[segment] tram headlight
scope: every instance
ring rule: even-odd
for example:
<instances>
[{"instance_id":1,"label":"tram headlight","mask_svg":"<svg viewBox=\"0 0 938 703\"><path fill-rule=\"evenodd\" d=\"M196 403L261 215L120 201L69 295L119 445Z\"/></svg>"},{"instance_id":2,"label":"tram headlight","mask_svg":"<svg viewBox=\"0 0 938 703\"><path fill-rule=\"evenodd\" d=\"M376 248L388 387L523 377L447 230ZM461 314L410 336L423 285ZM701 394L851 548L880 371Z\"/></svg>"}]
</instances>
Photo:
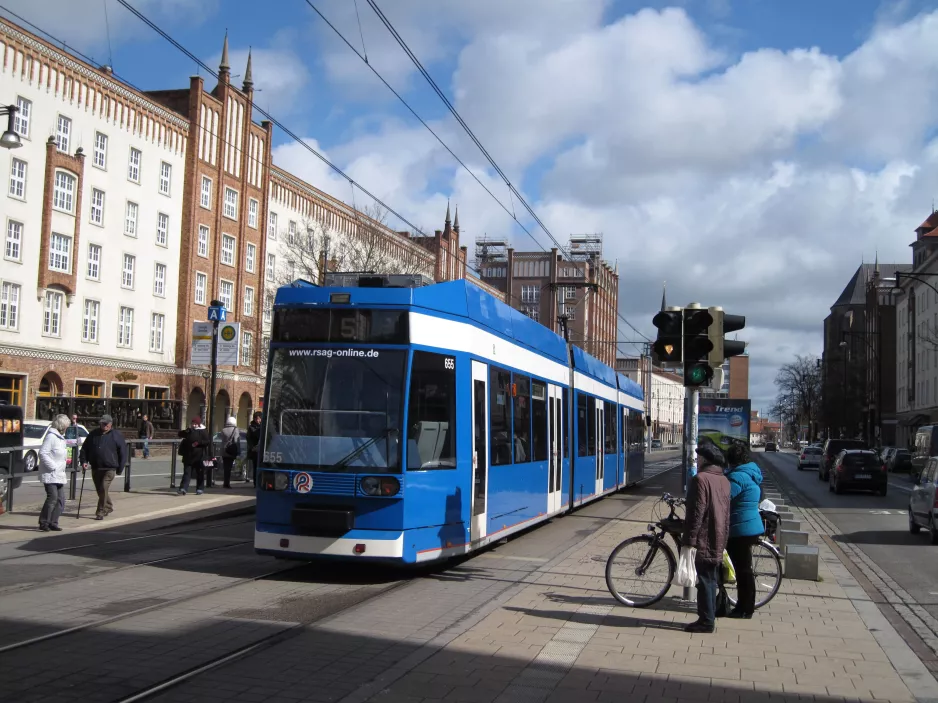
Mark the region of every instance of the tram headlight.
<instances>
[{"instance_id":1,"label":"tram headlight","mask_svg":"<svg viewBox=\"0 0 938 703\"><path fill-rule=\"evenodd\" d=\"M280 491L284 491L288 489L289 483L289 476L284 472L276 472L274 480L274 490Z\"/></svg>"},{"instance_id":2,"label":"tram headlight","mask_svg":"<svg viewBox=\"0 0 938 703\"><path fill-rule=\"evenodd\" d=\"M390 477L363 477L360 482L360 487L363 493L370 496L375 496L390 497L398 494L400 490L400 483L396 478Z\"/></svg>"},{"instance_id":3,"label":"tram headlight","mask_svg":"<svg viewBox=\"0 0 938 703\"><path fill-rule=\"evenodd\" d=\"M261 478L261 489L267 491L285 491L289 486L289 476L286 472L278 471L263 471Z\"/></svg>"}]
</instances>

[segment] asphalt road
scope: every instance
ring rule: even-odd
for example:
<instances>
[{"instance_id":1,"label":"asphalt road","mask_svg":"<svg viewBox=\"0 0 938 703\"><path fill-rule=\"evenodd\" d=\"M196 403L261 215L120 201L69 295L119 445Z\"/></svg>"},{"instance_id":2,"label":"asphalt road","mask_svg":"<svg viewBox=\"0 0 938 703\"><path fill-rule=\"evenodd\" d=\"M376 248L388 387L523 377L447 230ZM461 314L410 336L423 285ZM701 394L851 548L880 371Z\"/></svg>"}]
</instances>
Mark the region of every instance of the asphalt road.
<instances>
[{"instance_id":1,"label":"asphalt road","mask_svg":"<svg viewBox=\"0 0 938 703\"><path fill-rule=\"evenodd\" d=\"M819 481L817 469L797 470L797 454L782 452L761 455L769 464L801 494L807 506L818 509L841 533L833 539L851 544L861 551L934 617L938 617L938 547L930 545L927 533L911 535L908 528L908 508L912 485L907 474L892 474L889 478L888 496L883 497L867 493L851 493L837 495L829 491L827 482Z\"/></svg>"}]
</instances>

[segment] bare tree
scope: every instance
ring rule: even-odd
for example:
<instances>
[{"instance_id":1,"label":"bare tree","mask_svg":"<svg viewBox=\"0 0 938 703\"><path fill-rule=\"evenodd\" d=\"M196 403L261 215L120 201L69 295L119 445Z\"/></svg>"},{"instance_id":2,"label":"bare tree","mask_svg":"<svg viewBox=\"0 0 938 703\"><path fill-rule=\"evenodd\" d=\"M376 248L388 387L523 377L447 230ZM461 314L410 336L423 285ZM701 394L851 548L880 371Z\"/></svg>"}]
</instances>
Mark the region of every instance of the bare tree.
<instances>
[{"instance_id":1,"label":"bare tree","mask_svg":"<svg viewBox=\"0 0 938 703\"><path fill-rule=\"evenodd\" d=\"M778 395L772 412L783 418L786 425L799 428L802 424L808 424L810 433L813 439L822 394L821 377L816 358L798 355L795 360L782 366L777 373L775 383L778 390Z\"/></svg>"}]
</instances>

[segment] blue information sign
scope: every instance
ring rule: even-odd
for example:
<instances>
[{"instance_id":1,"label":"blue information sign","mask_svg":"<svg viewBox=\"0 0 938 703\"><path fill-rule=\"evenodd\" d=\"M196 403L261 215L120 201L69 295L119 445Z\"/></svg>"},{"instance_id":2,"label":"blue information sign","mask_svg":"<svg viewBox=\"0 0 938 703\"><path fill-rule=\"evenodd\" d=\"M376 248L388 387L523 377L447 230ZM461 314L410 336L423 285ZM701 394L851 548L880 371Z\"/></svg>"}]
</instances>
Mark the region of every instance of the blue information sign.
<instances>
[{"instance_id":1,"label":"blue information sign","mask_svg":"<svg viewBox=\"0 0 938 703\"><path fill-rule=\"evenodd\" d=\"M222 322L226 321L226 308L215 306L208 307L208 321L213 322Z\"/></svg>"}]
</instances>

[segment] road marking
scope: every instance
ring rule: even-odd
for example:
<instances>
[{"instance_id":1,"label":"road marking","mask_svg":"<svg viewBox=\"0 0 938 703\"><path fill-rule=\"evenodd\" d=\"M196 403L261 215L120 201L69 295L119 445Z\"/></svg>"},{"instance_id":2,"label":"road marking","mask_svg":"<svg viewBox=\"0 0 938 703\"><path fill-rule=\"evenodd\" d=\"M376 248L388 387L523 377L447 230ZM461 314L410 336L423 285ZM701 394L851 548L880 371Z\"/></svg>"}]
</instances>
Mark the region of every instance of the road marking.
<instances>
[{"instance_id":1,"label":"road marking","mask_svg":"<svg viewBox=\"0 0 938 703\"><path fill-rule=\"evenodd\" d=\"M900 512L894 512L887 510L871 510L869 514L878 515L884 515L903 514Z\"/></svg>"},{"instance_id":2,"label":"road marking","mask_svg":"<svg viewBox=\"0 0 938 703\"><path fill-rule=\"evenodd\" d=\"M890 482L889 481L888 485L896 489L909 493L911 493L913 489L907 486L904 486Z\"/></svg>"}]
</instances>

